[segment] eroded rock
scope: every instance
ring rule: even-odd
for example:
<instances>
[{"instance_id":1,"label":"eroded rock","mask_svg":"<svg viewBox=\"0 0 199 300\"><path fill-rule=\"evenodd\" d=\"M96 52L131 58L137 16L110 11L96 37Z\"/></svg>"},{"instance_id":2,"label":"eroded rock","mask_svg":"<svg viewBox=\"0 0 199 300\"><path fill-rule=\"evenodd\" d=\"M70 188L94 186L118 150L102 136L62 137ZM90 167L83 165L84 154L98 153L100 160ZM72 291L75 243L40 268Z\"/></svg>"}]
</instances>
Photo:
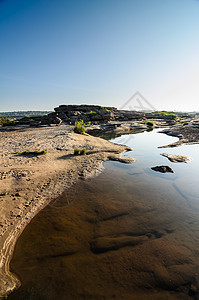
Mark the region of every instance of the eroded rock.
<instances>
[{"instance_id":1,"label":"eroded rock","mask_svg":"<svg viewBox=\"0 0 199 300\"><path fill-rule=\"evenodd\" d=\"M185 162L185 163L191 160L190 159L190 158L186 156L178 155L173 155L165 153L162 153L161 155L167 158L172 162Z\"/></svg>"}]
</instances>

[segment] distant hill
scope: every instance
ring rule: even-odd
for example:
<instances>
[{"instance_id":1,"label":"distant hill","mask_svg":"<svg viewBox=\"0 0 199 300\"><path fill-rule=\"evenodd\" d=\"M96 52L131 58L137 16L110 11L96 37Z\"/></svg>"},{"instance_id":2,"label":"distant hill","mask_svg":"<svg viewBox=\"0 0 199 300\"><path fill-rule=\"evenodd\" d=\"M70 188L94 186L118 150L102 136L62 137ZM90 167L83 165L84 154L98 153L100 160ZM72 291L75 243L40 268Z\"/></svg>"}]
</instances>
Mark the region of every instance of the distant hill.
<instances>
[{"instance_id":1,"label":"distant hill","mask_svg":"<svg viewBox=\"0 0 199 300\"><path fill-rule=\"evenodd\" d=\"M0 112L0 117L14 118L19 119L24 117L28 117L43 116L48 114L52 112L53 111L14 111L12 112Z\"/></svg>"}]
</instances>

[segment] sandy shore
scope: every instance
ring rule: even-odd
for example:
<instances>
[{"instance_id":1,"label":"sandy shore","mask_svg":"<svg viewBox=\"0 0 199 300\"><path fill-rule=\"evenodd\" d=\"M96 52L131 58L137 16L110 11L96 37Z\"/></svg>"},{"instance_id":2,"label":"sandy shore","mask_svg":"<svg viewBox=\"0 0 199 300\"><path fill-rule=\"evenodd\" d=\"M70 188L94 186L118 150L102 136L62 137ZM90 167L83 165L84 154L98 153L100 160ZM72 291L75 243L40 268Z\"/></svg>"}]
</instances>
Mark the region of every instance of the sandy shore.
<instances>
[{"instance_id":1,"label":"sandy shore","mask_svg":"<svg viewBox=\"0 0 199 300\"><path fill-rule=\"evenodd\" d=\"M118 159L122 152L129 150L129 148L125 146L116 145L100 138L84 135L75 134L69 126L65 125L60 126L20 129L13 131L0 132L1 144L0 156L1 160L0 179L0 249L1 253L0 260L0 298L5 296L11 292L14 288L20 284L17 278L9 272L9 264L16 241L21 232L32 218L37 213L53 199L60 195L63 191L77 181L77 179L95 175L102 169L102 162L108 159ZM46 150L48 154L37 156L26 156L19 154L14 154L14 152L21 152L27 150ZM75 147L87 149L86 155L73 156L73 152Z\"/></svg>"}]
</instances>

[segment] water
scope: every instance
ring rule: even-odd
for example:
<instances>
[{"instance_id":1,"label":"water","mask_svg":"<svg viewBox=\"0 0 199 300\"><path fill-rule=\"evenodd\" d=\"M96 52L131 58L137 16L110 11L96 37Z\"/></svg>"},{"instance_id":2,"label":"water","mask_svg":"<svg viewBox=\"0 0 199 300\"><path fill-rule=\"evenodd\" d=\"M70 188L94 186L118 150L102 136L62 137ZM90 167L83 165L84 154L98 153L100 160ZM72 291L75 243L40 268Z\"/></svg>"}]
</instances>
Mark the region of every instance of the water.
<instances>
[{"instance_id":1,"label":"water","mask_svg":"<svg viewBox=\"0 0 199 300\"><path fill-rule=\"evenodd\" d=\"M134 149L123 155L136 157L137 161L130 165L113 162L104 163L105 168L102 174L95 178L79 182L39 213L26 228L17 242L11 264L11 268L19 277L22 283L20 289L11 295L8 299L40 299L44 300L53 299L198 299L199 279L199 216L198 145L186 145L176 148L160 149L156 147L174 142L178 139L161 134L155 131L122 136L113 140L117 143L126 144ZM165 153L191 156L192 160L188 163L173 163L159 154ZM175 173L162 174L151 170L151 166L168 165L172 167Z\"/></svg>"},{"instance_id":2,"label":"water","mask_svg":"<svg viewBox=\"0 0 199 300\"><path fill-rule=\"evenodd\" d=\"M157 178L162 178L166 180L171 180L174 187L188 202L195 200L197 205L199 198L199 181L198 177L199 171L199 144L189 145L183 145L179 147L175 148L157 148L161 146L176 142L179 139L172 137L163 134L157 129L150 132L146 132L134 135L122 136L112 140L116 143L121 144L128 144L128 146L132 147L134 151L128 152L123 156L131 156L136 158L137 162L132 166L134 170L138 170L136 175L144 175L144 173ZM166 153L174 155L182 155L190 157L191 161L188 163L172 163L166 158L160 155L162 153ZM164 174L156 173L148 167L152 166L156 166L157 165L168 165L172 167L176 175L170 173Z\"/></svg>"}]
</instances>

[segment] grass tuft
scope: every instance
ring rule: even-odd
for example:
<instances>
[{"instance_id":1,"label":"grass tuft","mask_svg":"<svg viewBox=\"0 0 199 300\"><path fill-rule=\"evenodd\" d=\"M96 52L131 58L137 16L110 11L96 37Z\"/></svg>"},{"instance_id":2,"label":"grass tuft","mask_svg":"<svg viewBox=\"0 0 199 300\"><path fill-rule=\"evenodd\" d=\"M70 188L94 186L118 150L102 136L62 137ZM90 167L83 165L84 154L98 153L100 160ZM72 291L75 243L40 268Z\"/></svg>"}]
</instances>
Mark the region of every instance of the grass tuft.
<instances>
[{"instance_id":1,"label":"grass tuft","mask_svg":"<svg viewBox=\"0 0 199 300\"><path fill-rule=\"evenodd\" d=\"M47 151L45 150L40 150L42 151L38 150L32 150L28 151L30 150L26 150L22 152L21 152L16 151L11 153L15 154L28 155L26 156L31 155L36 156L40 155L43 155L47 153Z\"/></svg>"},{"instance_id":2,"label":"grass tuft","mask_svg":"<svg viewBox=\"0 0 199 300\"><path fill-rule=\"evenodd\" d=\"M74 151L74 155L79 155L80 153L80 149L79 148L75 148Z\"/></svg>"},{"instance_id":3,"label":"grass tuft","mask_svg":"<svg viewBox=\"0 0 199 300\"><path fill-rule=\"evenodd\" d=\"M91 115L96 115L98 113L94 111L89 111L91 112L85 112L84 115L93 116Z\"/></svg>"},{"instance_id":4,"label":"grass tuft","mask_svg":"<svg viewBox=\"0 0 199 300\"><path fill-rule=\"evenodd\" d=\"M80 148L75 148L74 151L74 155L85 155L86 153L86 149L85 148L79 149Z\"/></svg>"},{"instance_id":5,"label":"grass tuft","mask_svg":"<svg viewBox=\"0 0 199 300\"><path fill-rule=\"evenodd\" d=\"M86 153L86 149L84 148L82 148L80 152L80 155L85 155Z\"/></svg>"},{"instance_id":6,"label":"grass tuft","mask_svg":"<svg viewBox=\"0 0 199 300\"><path fill-rule=\"evenodd\" d=\"M80 134L85 134L86 128L87 127L90 125L90 121L88 124L85 124L83 120L80 120L75 122L74 132Z\"/></svg>"}]
</instances>

